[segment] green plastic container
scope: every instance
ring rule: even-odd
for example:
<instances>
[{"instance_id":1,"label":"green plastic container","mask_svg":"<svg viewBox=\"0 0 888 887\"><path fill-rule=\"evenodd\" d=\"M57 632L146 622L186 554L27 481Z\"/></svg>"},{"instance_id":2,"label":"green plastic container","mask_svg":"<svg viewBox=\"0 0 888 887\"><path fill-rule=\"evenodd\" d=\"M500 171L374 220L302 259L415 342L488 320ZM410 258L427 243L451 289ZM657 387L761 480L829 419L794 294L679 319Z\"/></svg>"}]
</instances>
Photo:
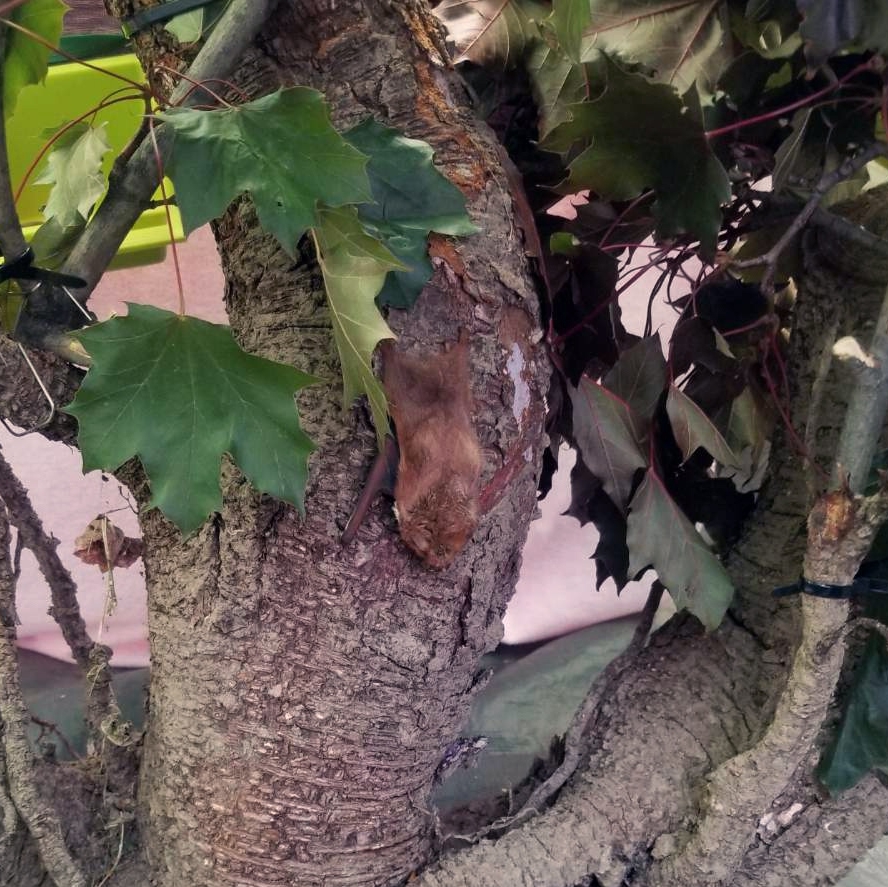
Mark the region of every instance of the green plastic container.
<instances>
[{"instance_id":1,"label":"green plastic container","mask_svg":"<svg viewBox=\"0 0 888 887\"><path fill-rule=\"evenodd\" d=\"M126 85L116 78L75 63L51 65L44 84L28 87L19 94L15 113L7 123L8 147L13 188L17 189L29 166L46 142L45 133L88 111ZM161 207L143 213L125 239L110 268L130 267L163 261L169 240L165 209ZM107 137L112 147L105 160L105 172L109 171L115 157L126 145L138 129L144 110L144 103L139 99L115 104L96 113L92 122L96 125L105 124ZM41 209L48 197L50 185L35 185L30 180L17 205L26 238L30 238L43 221ZM90 59L90 64L144 83L144 75L135 56L128 54ZM176 241L185 240L178 210L171 208ZM166 181L167 194L172 194L172 185Z\"/></svg>"}]
</instances>

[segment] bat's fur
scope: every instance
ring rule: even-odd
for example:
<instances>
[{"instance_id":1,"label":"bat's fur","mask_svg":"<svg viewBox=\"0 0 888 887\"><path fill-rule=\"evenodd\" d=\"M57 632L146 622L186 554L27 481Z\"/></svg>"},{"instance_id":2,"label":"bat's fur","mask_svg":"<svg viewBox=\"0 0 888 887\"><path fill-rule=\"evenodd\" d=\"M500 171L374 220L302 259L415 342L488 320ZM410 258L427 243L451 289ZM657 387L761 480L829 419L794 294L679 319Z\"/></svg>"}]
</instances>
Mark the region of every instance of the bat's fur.
<instances>
[{"instance_id":1,"label":"bat's fur","mask_svg":"<svg viewBox=\"0 0 888 887\"><path fill-rule=\"evenodd\" d=\"M388 343L383 351L383 381L396 431L400 452L395 492L396 512L403 541L429 568L440 569L450 564L472 535L479 520L478 498L481 451L472 423L472 399L469 378L468 343L462 338L437 355L409 356Z\"/></svg>"}]
</instances>

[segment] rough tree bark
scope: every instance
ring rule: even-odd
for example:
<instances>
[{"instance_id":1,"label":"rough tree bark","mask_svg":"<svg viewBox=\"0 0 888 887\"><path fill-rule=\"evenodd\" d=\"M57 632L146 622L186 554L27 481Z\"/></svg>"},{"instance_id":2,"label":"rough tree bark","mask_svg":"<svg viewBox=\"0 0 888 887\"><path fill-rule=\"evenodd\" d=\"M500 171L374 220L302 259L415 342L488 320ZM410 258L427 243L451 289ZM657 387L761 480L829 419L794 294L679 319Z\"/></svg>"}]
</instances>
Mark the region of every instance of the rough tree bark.
<instances>
[{"instance_id":1,"label":"rough tree bark","mask_svg":"<svg viewBox=\"0 0 888 887\"><path fill-rule=\"evenodd\" d=\"M885 831L888 789L873 775L837 799L828 798L812 776L833 713L828 709L841 668L843 639L833 631L845 621L846 602L772 598L771 589L793 582L801 574L806 545L805 524L815 493L824 485L785 435L778 434L771 460L771 474L744 537L728 560L737 592L727 621L709 637L681 616L655 635L636 663L607 693L591 723L588 760L550 810L499 840L484 842L421 875L419 885L488 887L509 882L555 885L739 885L764 883L781 887L834 883ZM857 334L864 343L886 293L888 265L823 232L814 232L807 241L805 274L800 278L789 359L794 424L828 472L832 466L851 382L832 354L833 343L843 335ZM855 206L853 219L879 233L888 229L877 212L884 198L880 194ZM809 706L798 717L783 710L800 697ZM809 625L803 632L801 609Z\"/></svg>"},{"instance_id":2,"label":"rough tree bark","mask_svg":"<svg viewBox=\"0 0 888 887\"><path fill-rule=\"evenodd\" d=\"M390 318L405 347L432 351L470 330L477 431L485 448L485 515L469 549L440 575L423 569L405 552L388 508L380 504L349 549L338 541L373 450L373 433L362 411L341 412L338 368L317 268L308 249L295 264L259 231L249 203L237 204L217 225L232 326L244 347L312 372L324 381L299 397L305 427L317 442L304 518L251 490L235 468L224 466L224 512L186 543L156 512L143 515L153 664L149 726L142 762L139 823L150 875L158 885L397 884L428 860L433 839L426 801L444 747L465 717L478 682L477 659L496 643L531 511L541 435L545 368L537 345L537 301L493 139L467 112L459 83L439 55L440 37L420 0L282 0L234 78L251 96L298 82L324 91L342 127L369 113L433 145L443 171L463 189L482 235L457 242L433 239L436 273L413 312ZM724 807L734 770L755 757L794 683L790 670L800 650L823 666L828 687L818 696L817 725L825 725L842 655L830 643L805 647L799 601L772 599L771 590L798 577L805 548L804 523L815 491L790 442L777 437L770 481L747 534L728 562L738 595L724 626L707 636L691 618L680 617L666 627L603 697L587 732L587 760L551 808L511 832L448 857L418 876L419 885L723 884L829 884L885 830L888 790L872 776L838 799L825 798L811 777L819 740L771 748L756 793ZM837 440L845 382L828 371L834 338L870 322L888 281L888 267L844 257L844 247L811 242L795 316L790 365L796 425L826 462ZM174 41L158 29L136 39L143 61L179 61ZM4 381L0 410L21 409ZM46 368L60 391L77 377ZM133 470L126 474L144 502L144 484ZM845 615L833 607L825 616L839 626ZM117 15L132 4L113 2Z\"/></svg>"},{"instance_id":3,"label":"rough tree bark","mask_svg":"<svg viewBox=\"0 0 888 887\"><path fill-rule=\"evenodd\" d=\"M427 860L432 835L426 801L445 746L465 719L478 679L478 658L497 643L535 498L546 372L538 347L536 296L491 135L469 115L460 83L435 52L438 30L421 4L361 2L281 3L234 79L252 97L295 82L323 90L341 129L371 115L433 145L440 168L465 194L482 235L457 242L433 239L435 274L413 311L389 317L403 347L436 352L466 329L470 333L475 423L484 451L485 500L492 503L468 549L442 574L423 569L401 544L390 508L381 502L353 545L344 549L339 539L374 450L374 436L362 412L342 413L338 365L319 274L308 247L295 265L258 227L250 204L241 202L215 226L227 282L226 301L233 329L246 349L296 366L324 380L298 400L304 426L316 443L304 521L291 509L255 495L235 470L226 470L224 512L186 543L159 515L149 513L143 520L152 658L151 702L141 779L141 826L148 859L159 884L394 884ZM145 36L138 45L147 65L169 49Z\"/></svg>"}]
</instances>

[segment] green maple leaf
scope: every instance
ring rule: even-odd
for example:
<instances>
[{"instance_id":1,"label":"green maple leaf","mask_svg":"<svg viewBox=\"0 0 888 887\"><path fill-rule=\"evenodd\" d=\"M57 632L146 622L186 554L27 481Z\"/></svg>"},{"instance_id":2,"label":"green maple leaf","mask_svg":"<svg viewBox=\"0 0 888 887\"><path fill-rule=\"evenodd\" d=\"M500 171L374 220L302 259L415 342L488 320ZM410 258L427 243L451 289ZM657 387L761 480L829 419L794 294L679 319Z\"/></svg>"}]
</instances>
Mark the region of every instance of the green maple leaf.
<instances>
[{"instance_id":1,"label":"green maple leaf","mask_svg":"<svg viewBox=\"0 0 888 887\"><path fill-rule=\"evenodd\" d=\"M317 212L318 224L313 230L320 264L330 306L334 335L341 362L344 386L344 407L348 407L357 395L367 394L381 447L388 428L386 395L372 370L371 357L380 340L395 337L376 306L376 299L390 270L403 269L402 265L381 242L365 231L353 207L334 209L320 207Z\"/></svg>"},{"instance_id":2,"label":"green maple leaf","mask_svg":"<svg viewBox=\"0 0 888 887\"><path fill-rule=\"evenodd\" d=\"M133 456L138 456L150 480L152 497L149 507L157 507L186 534L195 531L210 514L221 509L220 460L227 451L257 489L303 508L308 455L314 446L301 429L293 394L315 380L293 368L245 353L236 343L227 327L147 306L129 304L129 314L77 332L93 363L68 411L77 418L84 469L114 470Z\"/></svg>"},{"instance_id":3,"label":"green maple leaf","mask_svg":"<svg viewBox=\"0 0 888 887\"><path fill-rule=\"evenodd\" d=\"M194 43L202 38L204 23L204 9L197 9L177 15L166 23L165 30L174 35L179 42L183 44Z\"/></svg>"},{"instance_id":4,"label":"green maple leaf","mask_svg":"<svg viewBox=\"0 0 888 887\"><path fill-rule=\"evenodd\" d=\"M630 554L629 575L636 575L648 566L652 566L678 608L688 610L699 618L707 629L714 630L720 623L733 596L733 586L724 568L688 519L666 490L661 479L649 468L630 504L626 539Z\"/></svg>"},{"instance_id":5,"label":"green maple leaf","mask_svg":"<svg viewBox=\"0 0 888 887\"><path fill-rule=\"evenodd\" d=\"M667 384L667 369L658 333L640 340L621 354L619 359L602 381L602 385L628 405L636 440L645 442L660 398Z\"/></svg>"},{"instance_id":6,"label":"green maple leaf","mask_svg":"<svg viewBox=\"0 0 888 887\"><path fill-rule=\"evenodd\" d=\"M591 8L589 0L553 0L553 11L545 22L553 31L560 47L564 54L573 62L581 62L583 36L592 19Z\"/></svg>"},{"instance_id":7,"label":"green maple leaf","mask_svg":"<svg viewBox=\"0 0 888 887\"><path fill-rule=\"evenodd\" d=\"M857 668L847 701L845 713L833 745L819 764L817 776L834 796L854 785L874 767L888 774L888 657L883 639L874 632L867 642L862 659Z\"/></svg>"},{"instance_id":8,"label":"green maple leaf","mask_svg":"<svg viewBox=\"0 0 888 887\"><path fill-rule=\"evenodd\" d=\"M653 208L659 237L668 238L686 232L700 239L703 252L713 255L721 222L721 205L730 199L730 182L725 171L708 144L699 116L686 107L671 87L625 71L601 53L598 61L585 66L595 77L591 100L570 105L571 119L559 124L542 143L543 148L572 156L569 177L562 187L566 194L589 188L609 200L630 200L652 187L658 198Z\"/></svg>"},{"instance_id":9,"label":"green maple leaf","mask_svg":"<svg viewBox=\"0 0 888 887\"><path fill-rule=\"evenodd\" d=\"M695 85L702 92L710 96L714 92L717 79L733 58L732 44L727 5L719 0L591 0L591 26L585 30L584 46L594 46L618 57L628 63L638 63L651 72L658 82L670 85L682 94Z\"/></svg>"},{"instance_id":10,"label":"green maple leaf","mask_svg":"<svg viewBox=\"0 0 888 887\"><path fill-rule=\"evenodd\" d=\"M345 133L346 140L370 159L367 168L374 203L362 204L358 209L359 218L367 230L379 238L407 269L390 273L379 296L379 303L404 308L412 306L433 271L427 255L427 236L432 231L448 235L465 235L478 232L466 213L464 196L433 164L433 149L427 143L407 138L371 118Z\"/></svg>"},{"instance_id":11,"label":"green maple leaf","mask_svg":"<svg viewBox=\"0 0 888 887\"><path fill-rule=\"evenodd\" d=\"M176 197L187 232L221 215L235 198L247 192L255 204L260 223L292 254L300 237L315 223L315 205L320 202L333 207L372 200L366 169L367 158L343 139L330 123L328 108L321 94L312 89L297 87L277 92L235 108L207 111L172 109L158 115L174 132L165 157L165 169L175 185Z\"/></svg>"},{"instance_id":12,"label":"green maple leaf","mask_svg":"<svg viewBox=\"0 0 888 887\"><path fill-rule=\"evenodd\" d=\"M570 105L597 94L595 66L587 67L602 50L629 65L641 65L656 81L673 87L681 94L695 86L707 97L713 94L716 82L733 58L725 4L717 0L555 0L552 14L545 22L555 33L559 48L539 40L532 46L527 65L541 119L540 136L545 137L553 128L571 117Z\"/></svg>"},{"instance_id":13,"label":"green maple leaf","mask_svg":"<svg viewBox=\"0 0 888 887\"><path fill-rule=\"evenodd\" d=\"M102 166L103 158L111 148L104 130L104 124L100 127L91 127L83 122L70 128L57 140L53 149L47 158L45 171L34 181L39 184L49 184L53 185L43 213L46 219L56 219L61 226L66 228L77 224L79 219L87 219L92 208L105 192L106 181Z\"/></svg>"},{"instance_id":14,"label":"green maple leaf","mask_svg":"<svg viewBox=\"0 0 888 887\"><path fill-rule=\"evenodd\" d=\"M19 92L26 86L43 82L48 68L49 49L21 32L9 28L6 33L5 52L3 59L2 81L4 108L4 116L8 119L14 112ZM57 45L61 39L63 17L69 8L59 0L30 0L12 11L9 20L38 34L52 45Z\"/></svg>"},{"instance_id":15,"label":"green maple leaf","mask_svg":"<svg viewBox=\"0 0 888 887\"><path fill-rule=\"evenodd\" d=\"M588 86L585 63L598 58L598 50L584 42L578 64L561 52L541 40L534 44L527 58L526 65L534 96L540 114L540 137L545 138L555 127L571 118L571 107L585 98Z\"/></svg>"}]
</instances>

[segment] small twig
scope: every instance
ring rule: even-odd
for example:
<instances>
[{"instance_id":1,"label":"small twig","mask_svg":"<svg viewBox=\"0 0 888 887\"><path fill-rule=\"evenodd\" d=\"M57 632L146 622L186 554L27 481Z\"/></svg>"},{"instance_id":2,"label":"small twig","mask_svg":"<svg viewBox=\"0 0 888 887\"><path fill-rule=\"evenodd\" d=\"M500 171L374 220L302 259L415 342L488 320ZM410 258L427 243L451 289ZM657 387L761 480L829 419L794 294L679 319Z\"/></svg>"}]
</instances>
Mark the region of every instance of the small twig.
<instances>
[{"instance_id":1,"label":"small twig","mask_svg":"<svg viewBox=\"0 0 888 887\"><path fill-rule=\"evenodd\" d=\"M72 857L62 837L64 833L56 812L41 796L35 777L37 762L29 743L26 730L29 714L21 693L15 644L16 633L13 615L15 607L15 583L10 561L9 536L9 523L5 509L0 509L0 631L0 720L3 726L2 740L9 796L35 842L47 872L58 887L87 887L86 877Z\"/></svg>"},{"instance_id":2,"label":"small twig","mask_svg":"<svg viewBox=\"0 0 888 887\"><path fill-rule=\"evenodd\" d=\"M109 185L108 192L66 262L62 271L85 279L88 285L77 294L84 302L114 256L124 238L136 221L158 186L158 175L155 158L155 146L147 139L143 139L117 179ZM186 73L191 80L201 82L224 78L234 70L243 52L253 41L276 3L276 0L232 0ZM183 79L170 97L170 105L188 106L201 100L202 90L194 90L190 82ZM162 152L166 141L165 126L158 126L157 139Z\"/></svg>"},{"instance_id":3,"label":"small twig","mask_svg":"<svg viewBox=\"0 0 888 887\"><path fill-rule=\"evenodd\" d=\"M761 284L762 290L769 295L774 294L774 279L779 258L793 240L811 219L826 194L839 183L848 179L873 159L880 156L888 156L888 144L874 141L858 155L846 158L836 169L821 178L808 201L775 245L764 254L750 259L732 262L734 268L745 268L763 265L766 269Z\"/></svg>"},{"instance_id":4,"label":"small twig","mask_svg":"<svg viewBox=\"0 0 888 887\"><path fill-rule=\"evenodd\" d=\"M80 611L76 584L58 555L55 541L46 533L25 489L0 451L0 497L9 514L9 521L17 530L24 546L31 550L49 587L52 602L51 613L59 626L75 661L85 676L94 674L99 675L87 705L87 718L93 735L97 738L101 735L100 725L117 706L110 680L110 648L93 642L88 633Z\"/></svg>"},{"instance_id":5,"label":"small twig","mask_svg":"<svg viewBox=\"0 0 888 887\"><path fill-rule=\"evenodd\" d=\"M110 868L95 887L103 887L111 878L118 867L123 854L125 831L125 822L121 821L119 824L120 830L120 835L116 857Z\"/></svg>"},{"instance_id":6,"label":"small twig","mask_svg":"<svg viewBox=\"0 0 888 887\"><path fill-rule=\"evenodd\" d=\"M42 729L38 739L38 743L42 738L45 733L58 737L65 749L67 753L72 760L77 760L81 757L73 747L68 739L55 723L43 719L30 712L30 721Z\"/></svg>"},{"instance_id":7,"label":"small twig","mask_svg":"<svg viewBox=\"0 0 888 887\"><path fill-rule=\"evenodd\" d=\"M564 737L564 758L557 768L545 781L535 788L523 806L514 814L499 819L471 835L447 835L474 843L492 832L514 827L539 813L564 785L577 769L585 753L584 738L602 699L623 673L631 666L646 643L664 591L663 585L655 579L630 643L622 653L612 660L593 682L580 706L574 715Z\"/></svg>"}]
</instances>

